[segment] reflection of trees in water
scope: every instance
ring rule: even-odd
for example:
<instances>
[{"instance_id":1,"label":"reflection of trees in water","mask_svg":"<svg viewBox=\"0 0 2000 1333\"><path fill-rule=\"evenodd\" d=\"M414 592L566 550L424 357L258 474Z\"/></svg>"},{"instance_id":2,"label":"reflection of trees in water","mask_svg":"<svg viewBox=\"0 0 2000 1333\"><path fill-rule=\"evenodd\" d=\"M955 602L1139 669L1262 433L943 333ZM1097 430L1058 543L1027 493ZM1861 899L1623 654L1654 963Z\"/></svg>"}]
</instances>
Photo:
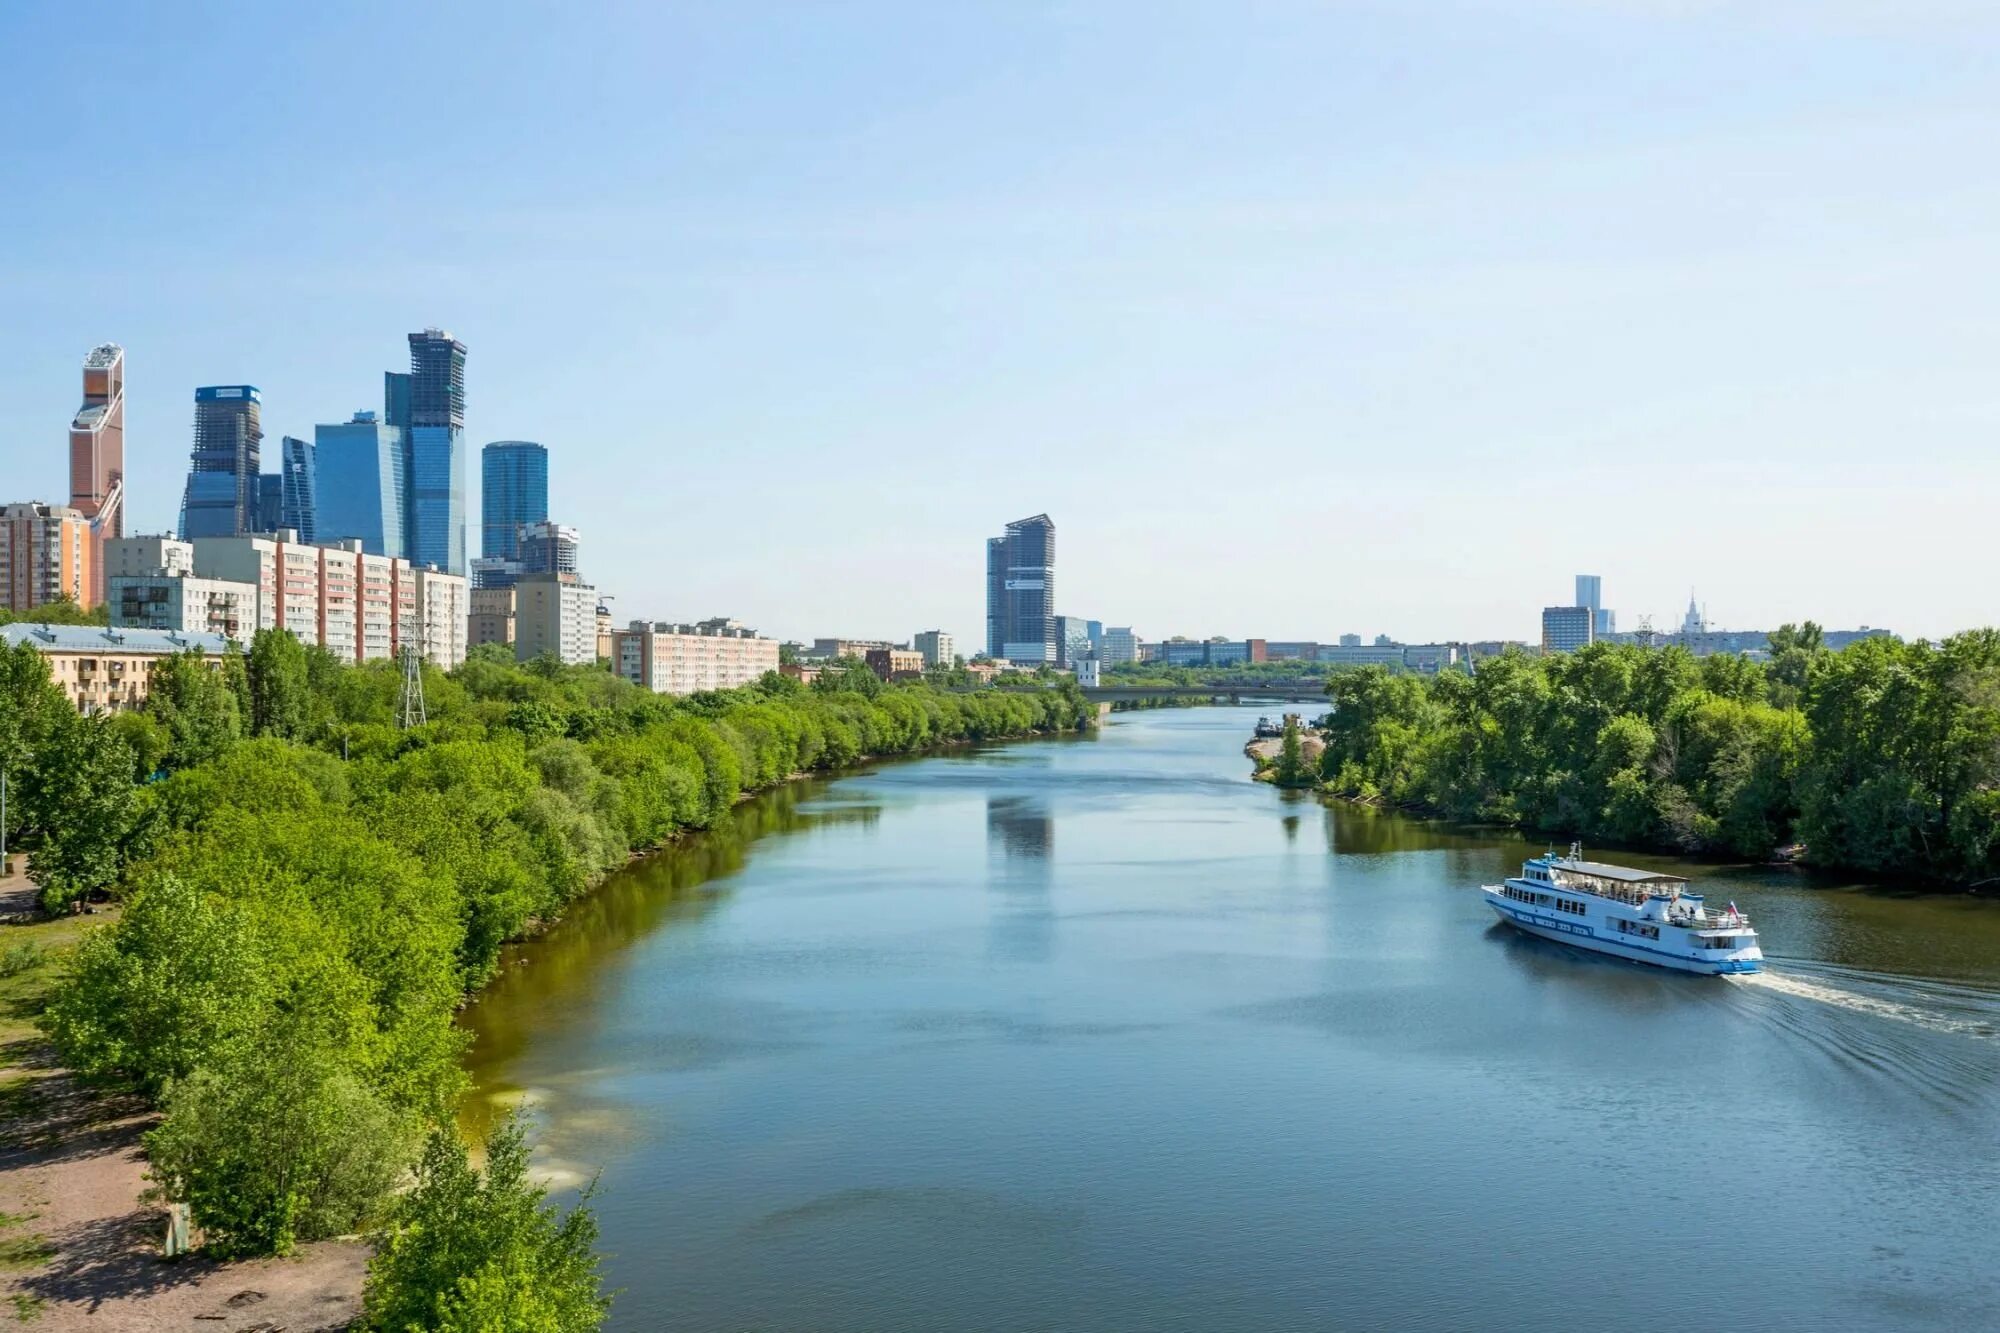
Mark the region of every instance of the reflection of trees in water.
<instances>
[{"instance_id":1,"label":"reflection of trees in water","mask_svg":"<svg viewBox=\"0 0 2000 1333\"><path fill-rule=\"evenodd\" d=\"M812 807L828 788L825 780L788 783L738 805L712 829L692 832L612 873L600 886L570 903L561 922L541 937L506 948L500 972L461 1019L474 1038L466 1062L475 1079L490 1089L506 1087L505 1066L517 1057L550 1013L582 1003L607 978L606 955L624 948L675 921L699 920L725 896L720 882L743 868L752 844L762 838L839 825L874 825L880 810L873 803Z\"/></svg>"},{"instance_id":2,"label":"reflection of trees in water","mask_svg":"<svg viewBox=\"0 0 2000 1333\"><path fill-rule=\"evenodd\" d=\"M1329 851L1347 854L1376 854L1447 849L1472 849L1491 846L1513 836L1501 830L1465 828L1339 801L1326 802L1326 828Z\"/></svg>"},{"instance_id":3,"label":"reflection of trees in water","mask_svg":"<svg viewBox=\"0 0 2000 1333\"><path fill-rule=\"evenodd\" d=\"M1287 843L1296 843L1301 826L1301 817L1297 814L1288 814L1281 820Z\"/></svg>"},{"instance_id":4,"label":"reflection of trees in water","mask_svg":"<svg viewBox=\"0 0 2000 1333\"><path fill-rule=\"evenodd\" d=\"M987 826L989 846L998 848L1006 857L1047 859L1052 851L1053 821L1045 805L1039 800L1021 796L989 796L987 803Z\"/></svg>"}]
</instances>

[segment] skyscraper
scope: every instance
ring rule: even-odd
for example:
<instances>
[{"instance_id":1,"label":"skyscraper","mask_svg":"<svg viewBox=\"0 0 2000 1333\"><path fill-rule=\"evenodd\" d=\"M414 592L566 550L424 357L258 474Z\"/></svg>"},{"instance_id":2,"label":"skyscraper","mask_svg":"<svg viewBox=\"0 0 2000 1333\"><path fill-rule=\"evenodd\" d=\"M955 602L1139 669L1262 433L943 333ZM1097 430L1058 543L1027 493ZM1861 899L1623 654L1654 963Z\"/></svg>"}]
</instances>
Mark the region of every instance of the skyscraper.
<instances>
[{"instance_id":1,"label":"skyscraper","mask_svg":"<svg viewBox=\"0 0 2000 1333\"><path fill-rule=\"evenodd\" d=\"M256 532L269 533L277 531L282 525L282 510L283 478L281 472L259 475L256 523Z\"/></svg>"},{"instance_id":2,"label":"skyscraper","mask_svg":"<svg viewBox=\"0 0 2000 1333\"><path fill-rule=\"evenodd\" d=\"M365 411L356 413L348 423L317 425L308 473L313 491L313 539L323 543L360 539L365 552L382 556L404 556L407 525L404 510L406 453L402 431Z\"/></svg>"},{"instance_id":3,"label":"skyscraper","mask_svg":"<svg viewBox=\"0 0 2000 1333\"><path fill-rule=\"evenodd\" d=\"M282 482L280 527L296 531L303 542L312 543L317 540L316 505L316 451L311 441L285 436L281 446L281 474Z\"/></svg>"},{"instance_id":4,"label":"skyscraper","mask_svg":"<svg viewBox=\"0 0 2000 1333\"><path fill-rule=\"evenodd\" d=\"M464 428L466 346L441 329L432 328L408 335L411 368L407 380L408 401L406 551L413 564L433 564L451 573L466 573L466 526ZM390 415L397 413L395 380L388 382Z\"/></svg>"},{"instance_id":5,"label":"skyscraper","mask_svg":"<svg viewBox=\"0 0 2000 1333\"><path fill-rule=\"evenodd\" d=\"M1592 615L1594 636L1601 638L1613 632L1615 625L1615 612L1603 608L1601 600L1601 576L1580 574L1575 577L1575 604L1589 608Z\"/></svg>"},{"instance_id":6,"label":"skyscraper","mask_svg":"<svg viewBox=\"0 0 2000 1333\"><path fill-rule=\"evenodd\" d=\"M482 451L482 557L513 560L520 557L519 528L548 520L548 457L546 447L531 441L498 441L487 444Z\"/></svg>"},{"instance_id":7,"label":"skyscraper","mask_svg":"<svg viewBox=\"0 0 2000 1333\"><path fill-rule=\"evenodd\" d=\"M179 524L182 538L233 536L258 531L258 496L261 440L260 395L255 385L199 387L195 393L194 442Z\"/></svg>"},{"instance_id":8,"label":"skyscraper","mask_svg":"<svg viewBox=\"0 0 2000 1333\"><path fill-rule=\"evenodd\" d=\"M69 428L70 474L70 506L89 523L88 541L99 547L105 538L122 536L124 441L123 349L108 342L92 349L83 362L83 401ZM89 561L91 586L85 590L89 605L103 600L101 549Z\"/></svg>"},{"instance_id":9,"label":"skyscraper","mask_svg":"<svg viewBox=\"0 0 2000 1333\"><path fill-rule=\"evenodd\" d=\"M987 649L989 656L1032 665L1057 661L1058 647L1053 601L1054 525L1045 513L1008 524L1004 535L987 542Z\"/></svg>"},{"instance_id":10,"label":"skyscraper","mask_svg":"<svg viewBox=\"0 0 2000 1333\"><path fill-rule=\"evenodd\" d=\"M580 534L576 528L562 524L543 521L521 525L517 534L518 558L523 576L551 573L579 573Z\"/></svg>"}]
</instances>

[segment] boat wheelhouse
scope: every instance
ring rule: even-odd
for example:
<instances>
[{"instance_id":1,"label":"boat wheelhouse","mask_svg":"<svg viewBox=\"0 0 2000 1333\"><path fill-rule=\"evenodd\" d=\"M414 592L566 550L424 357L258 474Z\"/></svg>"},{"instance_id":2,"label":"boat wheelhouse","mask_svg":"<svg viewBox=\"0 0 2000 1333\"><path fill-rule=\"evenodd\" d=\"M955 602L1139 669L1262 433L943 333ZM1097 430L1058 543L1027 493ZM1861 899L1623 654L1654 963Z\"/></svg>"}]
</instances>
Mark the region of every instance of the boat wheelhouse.
<instances>
[{"instance_id":1,"label":"boat wheelhouse","mask_svg":"<svg viewBox=\"0 0 2000 1333\"><path fill-rule=\"evenodd\" d=\"M1575 843L1566 857L1552 853L1524 862L1521 875L1481 890L1498 917L1528 934L1638 962L1704 974L1746 973L1760 971L1762 955L1755 930L1733 902L1722 913L1708 909L1703 895L1687 892L1684 877L1584 860Z\"/></svg>"}]
</instances>

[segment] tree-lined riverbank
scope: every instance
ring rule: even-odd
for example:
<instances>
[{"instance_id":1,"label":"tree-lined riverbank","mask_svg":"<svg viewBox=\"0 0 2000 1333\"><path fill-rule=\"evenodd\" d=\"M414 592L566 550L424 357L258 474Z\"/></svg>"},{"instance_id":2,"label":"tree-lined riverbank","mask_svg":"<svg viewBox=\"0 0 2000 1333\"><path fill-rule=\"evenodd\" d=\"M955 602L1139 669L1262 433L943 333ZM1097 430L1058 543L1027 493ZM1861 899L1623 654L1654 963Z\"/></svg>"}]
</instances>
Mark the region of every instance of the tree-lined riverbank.
<instances>
[{"instance_id":1,"label":"tree-lined riverbank","mask_svg":"<svg viewBox=\"0 0 2000 1333\"><path fill-rule=\"evenodd\" d=\"M1811 863L1976 888L2000 883L2000 631L1962 633L1937 646L1875 637L1830 653L1809 624L1774 633L1769 665L1726 654L1696 659L1681 650L1595 645L1573 654L1536 657L1516 653L1480 662L1476 674L1449 672L1426 678L1366 669L1334 676L1321 777L1328 791L1464 819L1508 823L1536 833L1692 853L1724 853L1762 859L1784 844L1803 843Z\"/></svg>"},{"instance_id":2,"label":"tree-lined riverbank","mask_svg":"<svg viewBox=\"0 0 2000 1333\"><path fill-rule=\"evenodd\" d=\"M832 672L812 691L775 676L754 688L674 700L639 691L602 672L514 662L483 652L451 676L425 671L429 724L404 731L392 726L401 674L389 663L348 666L278 635L260 635L247 659L213 672L191 661L161 667L148 712L105 721L70 714L29 649L7 662L4 716L22 775L82 754L93 760L65 812L39 800L23 807L44 884L60 897L108 885L126 902L121 920L80 944L43 1020L65 1064L83 1075L157 1100L165 1118L147 1138L154 1174L168 1197L188 1201L216 1252L254 1254L388 1222L390 1190L415 1161L426 1127L447 1124L462 1084L454 1009L492 974L500 946L550 920L630 854L715 822L745 793L871 755L908 753L944 743L1087 727L1093 712L1073 691L945 693L920 685L884 688L863 672ZM423 1272L446 1300L491 1300L497 1288L537 1286L535 1267L500 1252L475 1273ZM96 862L88 880L66 869Z\"/></svg>"}]
</instances>

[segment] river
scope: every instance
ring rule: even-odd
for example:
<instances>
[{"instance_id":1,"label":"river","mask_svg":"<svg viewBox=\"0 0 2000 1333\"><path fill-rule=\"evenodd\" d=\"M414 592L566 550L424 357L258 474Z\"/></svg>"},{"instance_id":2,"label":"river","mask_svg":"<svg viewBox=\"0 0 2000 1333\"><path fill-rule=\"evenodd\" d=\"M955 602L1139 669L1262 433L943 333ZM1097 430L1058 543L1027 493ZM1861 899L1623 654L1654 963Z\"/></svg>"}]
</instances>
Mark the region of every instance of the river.
<instances>
[{"instance_id":1,"label":"river","mask_svg":"<svg viewBox=\"0 0 2000 1333\"><path fill-rule=\"evenodd\" d=\"M1761 978L1694 978L1586 956L1496 926L1472 887L1510 873L1538 844L1306 799L1249 782L1241 748L1256 710L1215 708L1118 715L1094 737L979 748L787 787L742 805L732 825L631 866L532 945L472 1009L470 1125L517 1101L533 1107L546 1171L561 1185L602 1173L597 1203L620 1330L1355 1329L1994 1329L2000 1311L2000 903L1831 885L1785 870L1681 868L1754 916L1772 961Z\"/></svg>"}]
</instances>

